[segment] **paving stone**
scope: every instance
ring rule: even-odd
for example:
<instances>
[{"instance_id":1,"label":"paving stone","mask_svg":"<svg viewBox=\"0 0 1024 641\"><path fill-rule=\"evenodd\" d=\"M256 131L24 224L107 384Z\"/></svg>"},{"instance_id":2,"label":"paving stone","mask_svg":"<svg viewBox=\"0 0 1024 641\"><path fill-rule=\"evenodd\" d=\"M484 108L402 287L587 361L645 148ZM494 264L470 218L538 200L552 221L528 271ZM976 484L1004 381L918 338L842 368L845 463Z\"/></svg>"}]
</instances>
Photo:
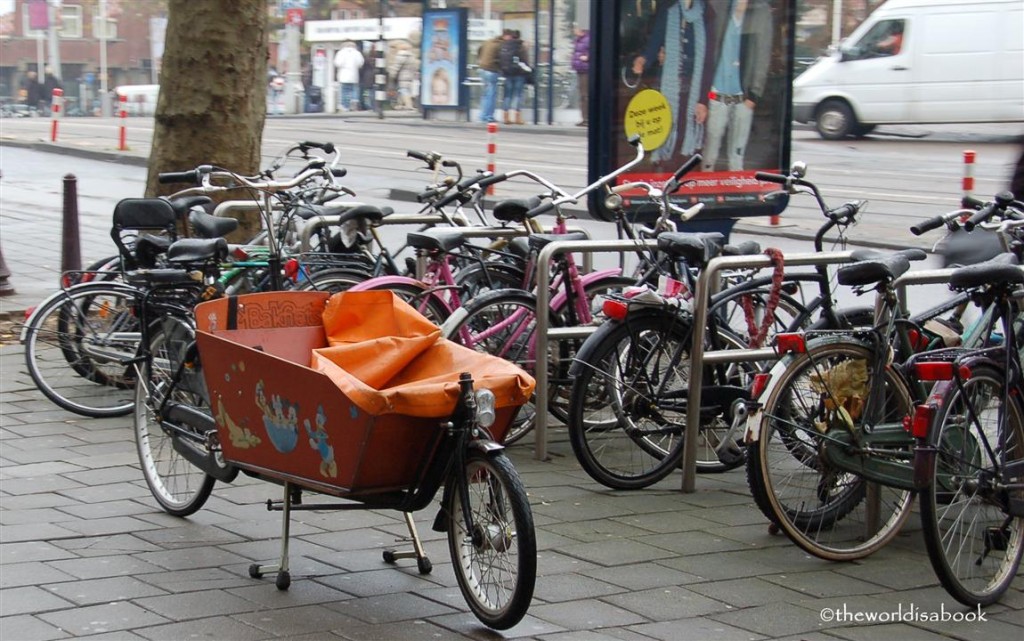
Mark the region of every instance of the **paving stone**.
<instances>
[{"instance_id":1,"label":"paving stone","mask_svg":"<svg viewBox=\"0 0 1024 641\"><path fill-rule=\"evenodd\" d=\"M603 597L602 600L639 614L652 621L700 616L731 609L727 604L707 597L689 589L679 586L668 586L659 588Z\"/></svg>"},{"instance_id":2,"label":"paving stone","mask_svg":"<svg viewBox=\"0 0 1024 641\"><path fill-rule=\"evenodd\" d=\"M0 634L4 639L32 641L46 641L71 638L71 634L57 626L49 624L32 615L23 615L0 618Z\"/></svg>"},{"instance_id":3,"label":"paving stone","mask_svg":"<svg viewBox=\"0 0 1024 641\"><path fill-rule=\"evenodd\" d=\"M51 624L78 636L89 634L107 633L166 623L167 619L128 602L118 602L101 605L90 606L52 613L40 614L39 618Z\"/></svg>"},{"instance_id":4,"label":"paving stone","mask_svg":"<svg viewBox=\"0 0 1024 641\"><path fill-rule=\"evenodd\" d=\"M230 572L222 568L205 568L179 571L162 571L139 576L139 580L168 592L176 593L189 592L200 590L222 590L252 586L254 580L246 573L236 572Z\"/></svg>"},{"instance_id":5,"label":"paving stone","mask_svg":"<svg viewBox=\"0 0 1024 641\"><path fill-rule=\"evenodd\" d=\"M687 585L703 580L698 576L667 567L658 562L651 562L625 566L607 567L597 567L587 570L581 570L582 574L588 576L632 590L641 590L660 587L679 585Z\"/></svg>"},{"instance_id":6,"label":"paving stone","mask_svg":"<svg viewBox=\"0 0 1024 641\"><path fill-rule=\"evenodd\" d=\"M766 637L740 628L733 627L707 618L685 618L677 620L631 626L631 630L650 638L667 641L676 641L682 639L707 639L717 641L755 641Z\"/></svg>"},{"instance_id":7,"label":"paving stone","mask_svg":"<svg viewBox=\"0 0 1024 641\"><path fill-rule=\"evenodd\" d=\"M614 517L613 520L626 523L642 529L657 533L671 533L700 530L713 526L715 522L703 518L703 514L699 517L694 509L689 511L648 513L636 514Z\"/></svg>"},{"instance_id":8,"label":"paving stone","mask_svg":"<svg viewBox=\"0 0 1024 641\"><path fill-rule=\"evenodd\" d=\"M59 547L45 541L26 541L15 543L3 542L0 546L0 563L5 565L35 561L45 561L58 559L71 558L76 556Z\"/></svg>"},{"instance_id":9,"label":"paving stone","mask_svg":"<svg viewBox=\"0 0 1024 641\"><path fill-rule=\"evenodd\" d=\"M133 499L150 496L149 490L131 483L119 482L83 487L65 489L61 490L63 494L83 503L93 504L126 499Z\"/></svg>"},{"instance_id":10,"label":"paving stone","mask_svg":"<svg viewBox=\"0 0 1024 641\"><path fill-rule=\"evenodd\" d=\"M82 579L93 579L117 576L134 576L154 572L160 572L161 568L128 555L118 555L55 561L49 562L54 568Z\"/></svg>"},{"instance_id":11,"label":"paving stone","mask_svg":"<svg viewBox=\"0 0 1024 641\"><path fill-rule=\"evenodd\" d=\"M216 616L152 627L147 627L134 630L140 637L154 641L178 641L189 640L228 641L252 641L263 638L269 638L265 632L229 617L225 616Z\"/></svg>"},{"instance_id":12,"label":"paving stone","mask_svg":"<svg viewBox=\"0 0 1024 641\"><path fill-rule=\"evenodd\" d=\"M362 624L358 620L321 605L305 606L267 610L236 615L232 618L275 636L293 635L351 629Z\"/></svg>"},{"instance_id":13,"label":"paving stone","mask_svg":"<svg viewBox=\"0 0 1024 641\"><path fill-rule=\"evenodd\" d=\"M89 519L85 520L79 519L62 521L61 526L86 536L104 536L115 535L125 532L136 532L147 529L155 528L157 526L132 517L117 517Z\"/></svg>"},{"instance_id":14,"label":"paving stone","mask_svg":"<svg viewBox=\"0 0 1024 641\"><path fill-rule=\"evenodd\" d=\"M74 576L58 570L42 562L30 562L26 563L4 564L0 570L0 588L12 588L24 586L41 585L50 582L73 580Z\"/></svg>"},{"instance_id":15,"label":"paving stone","mask_svg":"<svg viewBox=\"0 0 1024 641\"><path fill-rule=\"evenodd\" d=\"M336 634L352 641L393 641L398 638L404 641L446 641L466 638L463 634L447 630L431 622L418 620L374 625L355 625L332 631Z\"/></svg>"},{"instance_id":16,"label":"paving stone","mask_svg":"<svg viewBox=\"0 0 1024 641\"><path fill-rule=\"evenodd\" d=\"M805 633L821 631L836 625L822 622L820 614L788 603L772 603L766 605L758 606L730 612L713 614L709 617L713 620L770 637L778 637L790 635L801 635Z\"/></svg>"},{"instance_id":17,"label":"paving stone","mask_svg":"<svg viewBox=\"0 0 1024 641\"><path fill-rule=\"evenodd\" d=\"M477 618L469 612L468 608L464 605L464 610L460 613L432 618L430 622L461 636L454 638L466 638L478 641L495 641L500 638L523 638L532 639L547 634L567 631L564 627L546 621L534 616L532 606L529 612L516 626L498 633L483 626ZM384 637L370 637L375 640L379 638L384 641Z\"/></svg>"},{"instance_id":18,"label":"paving stone","mask_svg":"<svg viewBox=\"0 0 1024 641\"><path fill-rule=\"evenodd\" d=\"M404 592L417 592L421 589L430 589L440 584L432 575L419 575L413 567L405 571L392 568L382 570L344 573L332 576L318 578L318 582L358 597L365 597Z\"/></svg>"},{"instance_id":19,"label":"paving stone","mask_svg":"<svg viewBox=\"0 0 1024 641\"><path fill-rule=\"evenodd\" d=\"M802 599L805 595L800 592L787 589L784 585L771 582L763 577L751 577L739 579L688 584L688 588L693 591L730 605L736 608L741 608Z\"/></svg>"},{"instance_id":20,"label":"paving stone","mask_svg":"<svg viewBox=\"0 0 1024 641\"><path fill-rule=\"evenodd\" d=\"M218 546L202 545L198 544L189 548L178 548L167 551L146 552L135 555L137 559L169 570L182 570L191 568L218 567L236 564L248 564L249 559L229 552Z\"/></svg>"},{"instance_id":21,"label":"paving stone","mask_svg":"<svg viewBox=\"0 0 1024 641\"><path fill-rule=\"evenodd\" d=\"M10 510L6 509L0 510L0 525L19 525L43 523L54 523L54 522L69 519L68 515L53 508L38 508L40 509L18 510Z\"/></svg>"},{"instance_id":22,"label":"paving stone","mask_svg":"<svg viewBox=\"0 0 1024 641\"><path fill-rule=\"evenodd\" d=\"M616 565L625 565L672 557L676 555L663 549L632 540L608 540L572 545L560 550L565 554L598 564L607 566Z\"/></svg>"},{"instance_id":23,"label":"paving stone","mask_svg":"<svg viewBox=\"0 0 1024 641\"><path fill-rule=\"evenodd\" d=\"M951 626L946 628L947 634L940 634L909 625L902 624L874 625L866 625L855 627L843 627L829 630L829 634L839 638L851 641L875 641L881 639L898 639L902 641L938 641L951 638L947 632L953 632Z\"/></svg>"},{"instance_id":24,"label":"paving stone","mask_svg":"<svg viewBox=\"0 0 1024 641\"><path fill-rule=\"evenodd\" d=\"M58 475L45 475L34 477L24 477L8 480L3 483L4 491L12 495L35 494L67 491L77 489L89 489L76 482Z\"/></svg>"},{"instance_id":25,"label":"paving stone","mask_svg":"<svg viewBox=\"0 0 1024 641\"><path fill-rule=\"evenodd\" d=\"M92 486L123 482L128 482L140 480L141 475L140 470L136 467L121 465L68 473L64 473L65 476L77 482ZM123 439L123 435L119 437Z\"/></svg>"},{"instance_id":26,"label":"paving stone","mask_svg":"<svg viewBox=\"0 0 1024 641\"><path fill-rule=\"evenodd\" d=\"M47 523L25 523L27 524L8 525L0 526L0 539L7 543L11 543L44 540L52 540L77 536L77 532L58 525Z\"/></svg>"},{"instance_id":27,"label":"paving stone","mask_svg":"<svg viewBox=\"0 0 1024 641\"><path fill-rule=\"evenodd\" d=\"M59 506L61 511L72 516L85 519L106 518L125 516L138 516L152 512L152 507L145 506L134 500L112 500L98 503L83 504L76 501L72 505Z\"/></svg>"},{"instance_id":28,"label":"paving stone","mask_svg":"<svg viewBox=\"0 0 1024 641\"><path fill-rule=\"evenodd\" d=\"M352 599L326 604L330 608L353 618L372 624L392 623L402 621L420 620L453 613L454 609L426 599L416 594L402 593Z\"/></svg>"},{"instance_id":29,"label":"paving stone","mask_svg":"<svg viewBox=\"0 0 1024 641\"><path fill-rule=\"evenodd\" d=\"M56 545L61 548L73 553L79 557L87 557L108 556L112 554L129 554L156 550L160 548L131 534L115 534L106 536L84 537L56 541Z\"/></svg>"},{"instance_id":30,"label":"paving stone","mask_svg":"<svg viewBox=\"0 0 1024 641\"><path fill-rule=\"evenodd\" d=\"M581 630L541 635L536 638L542 641L650 641L651 636L639 633L627 628L605 628L600 630Z\"/></svg>"},{"instance_id":31,"label":"paving stone","mask_svg":"<svg viewBox=\"0 0 1024 641\"><path fill-rule=\"evenodd\" d=\"M174 520L178 527L164 528L157 528L135 534L141 539L167 549L189 548L204 545L220 545L241 542L242 538L219 528L189 521Z\"/></svg>"},{"instance_id":32,"label":"paving stone","mask_svg":"<svg viewBox=\"0 0 1024 641\"><path fill-rule=\"evenodd\" d=\"M13 588L0 589L0 617L5 617L22 614L36 614L49 611L64 609L72 606L72 603L40 588L35 586L26 586Z\"/></svg>"},{"instance_id":33,"label":"paving stone","mask_svg":"<svg viewBox=\"0 0 1024 641\"><path fill-rule=\"evenodd\" d=\"M291 575L292 580L289 588L284 591L278 590L272 580L266 581L255 581L247 586L227 589L229 593L268 608L294 607L303 605L330 604L353 599L351 595L318 582L316 580L299 576L293 571Z\"/></svg>"},{"instance_id":34,"label":"paving stone","mask_svg":"<svg viewBox=\"0 0 1024 641\"><path fill-rule=\"evenodd\" d=\"M574 574L559 574L545 576L542 581L538 581L534 594L535 598L548 603L554 603L579 600L622 593L625 589L618 585Z\"/></svg>"},{"instance_id":35,"label":"paving stone","mask_svg":"<svg viewBox=\"0 0 1024 641\"><path fill-rule=\"evenodd\" d=\"M92 605L117 601L127 601L149 596L166 595L165 591L132 577L125 576L85 581L73 581L53 583L46 582L44 589L77 605Z\"/></svg>"},{"instance_id":36,"label":"paving stone","mask_svg":"<svg viewBox=\"0 0 1024 641\"><path fill-rule=\"evenodd\" d=\"M706 531L693 531L677 533L652 535L638 537L634 540L670 551L680 556L713 554L721 552L753 549L752 545L724 537L714 535Z\"/></svg>"},{"instance_id":37,"label":"paving stone","mask_svg":"<svg viewBox=\"0 0 1024 641\"><path fill-rule=\"evenodd\" d=\"M827 597L844 595L871 594L882 592L885 588L876 584L857 580L834 571L801 572L796 578L785 575L765 576L763 580L798 591L809 596Z\"/></svg>"},{"instance_id":38,"label":"paving stone","mask_svg":"<svg viewBox=\"0 0 1024 641\"><path fill-rule=\"evenodd\" d=\"M648 622L642 615L614 604L594 599L553 604L533 605L530 609L530 615L564 628L585 630L612 627L628 626Z\"/></svg>"},{"instance_id":39,"label":"paving stone","mask_svg":"<svg viewBox=\"0 0 1024 641\"><path fill-rule=\"evenodd\" d=\"M71 476L67 473L79 471L83 468L76 465L60 461L52 461L47 463L37 463L22 465L7 466L3 468L3 473L6 477L13 478L35 478L53 475L62 475Z\"/></svg>"},{"instance_id":40,"label":"paving stone","mask_svg":"<svg viewBox=\"0 0 1024 641\"><path fill-rule=\"evenodd\" d=\"M636 538L648 534L647 530L611 519L598 519L587 521L580 521L557 524L547 528L545 532L553 532L574 540L582 542L590 542L621 538Z\"/></svg>"},{"instance_id":41,"label":"paving stone","mask_svg":"<svg viewBox=\"0 0 1024 641\"><path fill-rule=\"evenodd\" d=\"M221 590L203 590L200 591L140 598L133 599L133 602L170 620L176 621L257 611L263 608L258 604Z\"/></svg>"}]
</instances>

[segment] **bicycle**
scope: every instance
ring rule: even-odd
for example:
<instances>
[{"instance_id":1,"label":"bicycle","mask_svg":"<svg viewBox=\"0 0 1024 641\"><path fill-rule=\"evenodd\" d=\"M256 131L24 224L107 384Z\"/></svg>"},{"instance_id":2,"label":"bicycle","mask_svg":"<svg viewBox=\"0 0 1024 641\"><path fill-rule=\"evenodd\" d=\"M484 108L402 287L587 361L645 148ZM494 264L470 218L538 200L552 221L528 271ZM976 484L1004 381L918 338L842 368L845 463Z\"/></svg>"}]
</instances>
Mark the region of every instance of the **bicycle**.
<instances>
[{"instance_id":1,"label":"bicycle","mask_svg":"<svg viewBox=\"0 0 1024 641\"><path fill-rule=\"evenodd\" d=\"M573 383L567 427L575 455L586 472L597 482L614 489L640 489L660 481L679 466L682 457L693 321L688 301L696 281L696 275L711 258L721 254L759 253L760 247L724 248L722 235L661 233L658 247L675 260L652 263L656 269L643 277L645 283L664 282L665 295L646 288L642 295L605 303L606 320L578 351L570 374ZM772 277L758 277L747 271L730 276L731 286L710 300L709 326L703 330L710 349L745 348L779 332L807 326L846 327L871 323L870 308L834 309L830 272L822 265L810 273L782 273L778 265ZM744 424L743 409L753 365L732 365L707 368L697 469L704 472L721 472L743 465L744 451L737 443ZM785 185L781 194L806 193L814 196L826 220L815 236L815 250L823 252L826 235L835 229L842 244L846 227L854 223L865 202L857 201L829 209L815 185L806 179L806 165L795 162L789 175L758 173L760 179ZM677 189L684 174L679 172L663 189L652 192L666 222L673 208L668 199L670 190ZM649 184L623 184L619 189L651 189ZM803 291L813 286L818 293L808 301ZM668 228L661 222L659 232Z\"/></svg>"},{"instance_id":2,"label":"bicycle","mask_svg":"<svg viewBox=\"0 0 1024 641\"><path fill-rule=\"evenodd\" d=\"M1024 386L1020 357L1024 335L1020 304L1024 271L1016 265L995 261L957 270L950 277L950 288L970 293L972 300L983 308L994 307L996 314L991 325L1001 330L993 346L970 349L958 348L930 352L912 361L917 377L937 382L925 403L916 407L911 423L915 443L913 463L914 487L919 492L922 529L931 564L943 587L958 601L969 606L987 606L999 600L1017 575L1024 549L1024 406L1021 402Z\"/></svg>"},{"instance_id":3,"label":"bicycle","mask_svg":"<svg viewBox=\"0 0 1024 641\"><path fill-rule=\"evenodd\" d=\"M575 194L569 194L528 170L517 170L483 181L488 182L523 176L548 188L547 200L516 204L517 215L528 220L553 210L557 215L552 234L531 234L527 240L530 253L524 271L527 281L515 288L494 290L477 297L449 317L442 327L445 336L478 350L507 359L530 371L544 360L556 375L551 377L548 392L554 402L550 406L556 417L566 420L565 401L559 398L559 389L568 383L568 364L575 350L567 341L562 341L553 353L546 356L536 354L534 348L537 314L536 287L547 287L552 292L548 314L554 325L572 326L589 325L594 319L594 305L599 306L603 296L631 285L635 280L621 275L621 268L612 268L581 275L572 254L563 254L557 258L548 283L533 283L537 256L547 244L561 240L581 240L585 235L569 233L566 223L568 218L560 209L561 205L575 202L595 190L603 187L641 161L645 154L638 136L630 140L637 151L634 159ZM533 428L534 414L525 408L504 441L507 445L518 441Z\"/></svg>"},{"instance_id":4,"label":"bicycle","mask_svg":"<svg viewBox=\"0 0 1024 641\"><path fill-rule=\"evenodd\" d=\"M878 292L879 313L872 329L833 332L823 331L778 335L777 348L781 358L771 371L754 377L746 431L748 483L756 503L772 524L771 529L781 529L802 549L828 560L853 560L873 553L896 535L909 514L915 486L911 467L913 440L907 430L915 401L926 398L925 382L905 364L918 352L955 339L968 346L984 344L990 334L994 310L990 307L961 336L929 335L926 322L951 309L959 314L963 295L916 316L906 316L892 283L910 267L905 256L895 255L840 268L839 283ZM941 226L946 215L933 227Z\"/></svg>"}]
</instances>

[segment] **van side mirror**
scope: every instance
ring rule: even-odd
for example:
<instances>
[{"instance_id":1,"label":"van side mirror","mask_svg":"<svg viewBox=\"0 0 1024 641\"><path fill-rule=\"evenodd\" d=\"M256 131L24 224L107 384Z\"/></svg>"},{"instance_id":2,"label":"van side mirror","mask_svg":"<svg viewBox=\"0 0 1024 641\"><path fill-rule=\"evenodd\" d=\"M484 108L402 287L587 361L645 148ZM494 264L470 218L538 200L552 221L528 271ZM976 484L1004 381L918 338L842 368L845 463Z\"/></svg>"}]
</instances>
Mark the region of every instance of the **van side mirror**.
<instances>
[{"instance_id":1,"label":"van side mirror","mask_svg":"<svg viewBox=\"0 0 1024 641\"><path fill-rule=\"evenodd\" d=\"M851 47L840 49L840 62L844 62L852 60L856 60L862 58L862 52L860 48L856 46L849 46Z\"/></svg>"}]
</instances>

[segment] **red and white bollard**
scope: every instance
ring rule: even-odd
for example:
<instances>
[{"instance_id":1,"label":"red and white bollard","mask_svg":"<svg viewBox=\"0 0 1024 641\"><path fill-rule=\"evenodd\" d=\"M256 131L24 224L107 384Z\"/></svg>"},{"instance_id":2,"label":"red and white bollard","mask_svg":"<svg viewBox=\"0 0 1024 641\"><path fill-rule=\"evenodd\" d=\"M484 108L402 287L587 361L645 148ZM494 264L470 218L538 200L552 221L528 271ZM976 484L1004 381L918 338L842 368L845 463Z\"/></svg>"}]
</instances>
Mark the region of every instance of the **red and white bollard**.
<instances>
[{"instance_id":1,"label":"red and white bollard","mask_svg":"<svg viewBox=\"0 0 1024 641\"><path fill-rule=\"evenodd\" d=\"M487 170L493 174L496 167L495 163L496 151L496 137L498 130L498 126L496 122L491 122L487 124ZM493 184L487 187L486 193L493 196L495 188Z\"/></svg>"},{"instance_id":2,"label":"red and white bollard","mask_svg":"<svg viewBox=\"0 0 1024 641\"><path fill-rule=\"evenodd\" d=\"M56 142L58 135L58 119L60 118L63 101L63 90L60 88L54 88L52 92L51 113L52 118L51 127L51 142Z\"/></svg>"},{"instance_id":3,"label":"red and white bollard","mask_svg":"<svg viewBox=\"0 0 1024 641\"><path fill-rule=\"evenodd\" d=\"M974 183L974 179L973 175L976 152L972 150L965 150L963 153L964 167L964 173L962 181L963 198L973 197Z\"/></svg>"},{"instance_id":4,"label":"red and white bollard","mask_svg":"<svg viewBox=\"0 0 1024 641\"><path fill-rule=\"evenodd\" d=\"M127 95L119 95L119 117L120 121L119 132L119 139L118 150L124 151L128 150L126 138L126 127L127 111L126 107L127 99Z\"/></svg>"}]
</instances>

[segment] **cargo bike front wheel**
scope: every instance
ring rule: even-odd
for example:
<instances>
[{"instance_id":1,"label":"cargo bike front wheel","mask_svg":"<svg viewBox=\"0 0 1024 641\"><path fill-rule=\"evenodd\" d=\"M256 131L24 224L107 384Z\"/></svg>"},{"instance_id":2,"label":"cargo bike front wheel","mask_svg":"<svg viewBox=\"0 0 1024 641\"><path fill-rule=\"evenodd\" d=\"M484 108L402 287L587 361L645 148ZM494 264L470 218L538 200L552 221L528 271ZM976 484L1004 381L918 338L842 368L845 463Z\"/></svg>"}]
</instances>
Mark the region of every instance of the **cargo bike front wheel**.
<instances>
[{"instance_id":1,"label":"cargo bike front wheel","mask_svg":"<svg viewBox=\"0 0 1024 641\"><path fill-rule=\"evenodd\" d=\"M526 492L511 462L503 452L473 451L467 454L463 467L465 482L451 483L451 491L445 493L449 547L459 588L474 614L485 624L495 629L507 629L517 624L525 615L531 601L536 577L536 539L534 526Z\"/></svg>"}]
</instances>

